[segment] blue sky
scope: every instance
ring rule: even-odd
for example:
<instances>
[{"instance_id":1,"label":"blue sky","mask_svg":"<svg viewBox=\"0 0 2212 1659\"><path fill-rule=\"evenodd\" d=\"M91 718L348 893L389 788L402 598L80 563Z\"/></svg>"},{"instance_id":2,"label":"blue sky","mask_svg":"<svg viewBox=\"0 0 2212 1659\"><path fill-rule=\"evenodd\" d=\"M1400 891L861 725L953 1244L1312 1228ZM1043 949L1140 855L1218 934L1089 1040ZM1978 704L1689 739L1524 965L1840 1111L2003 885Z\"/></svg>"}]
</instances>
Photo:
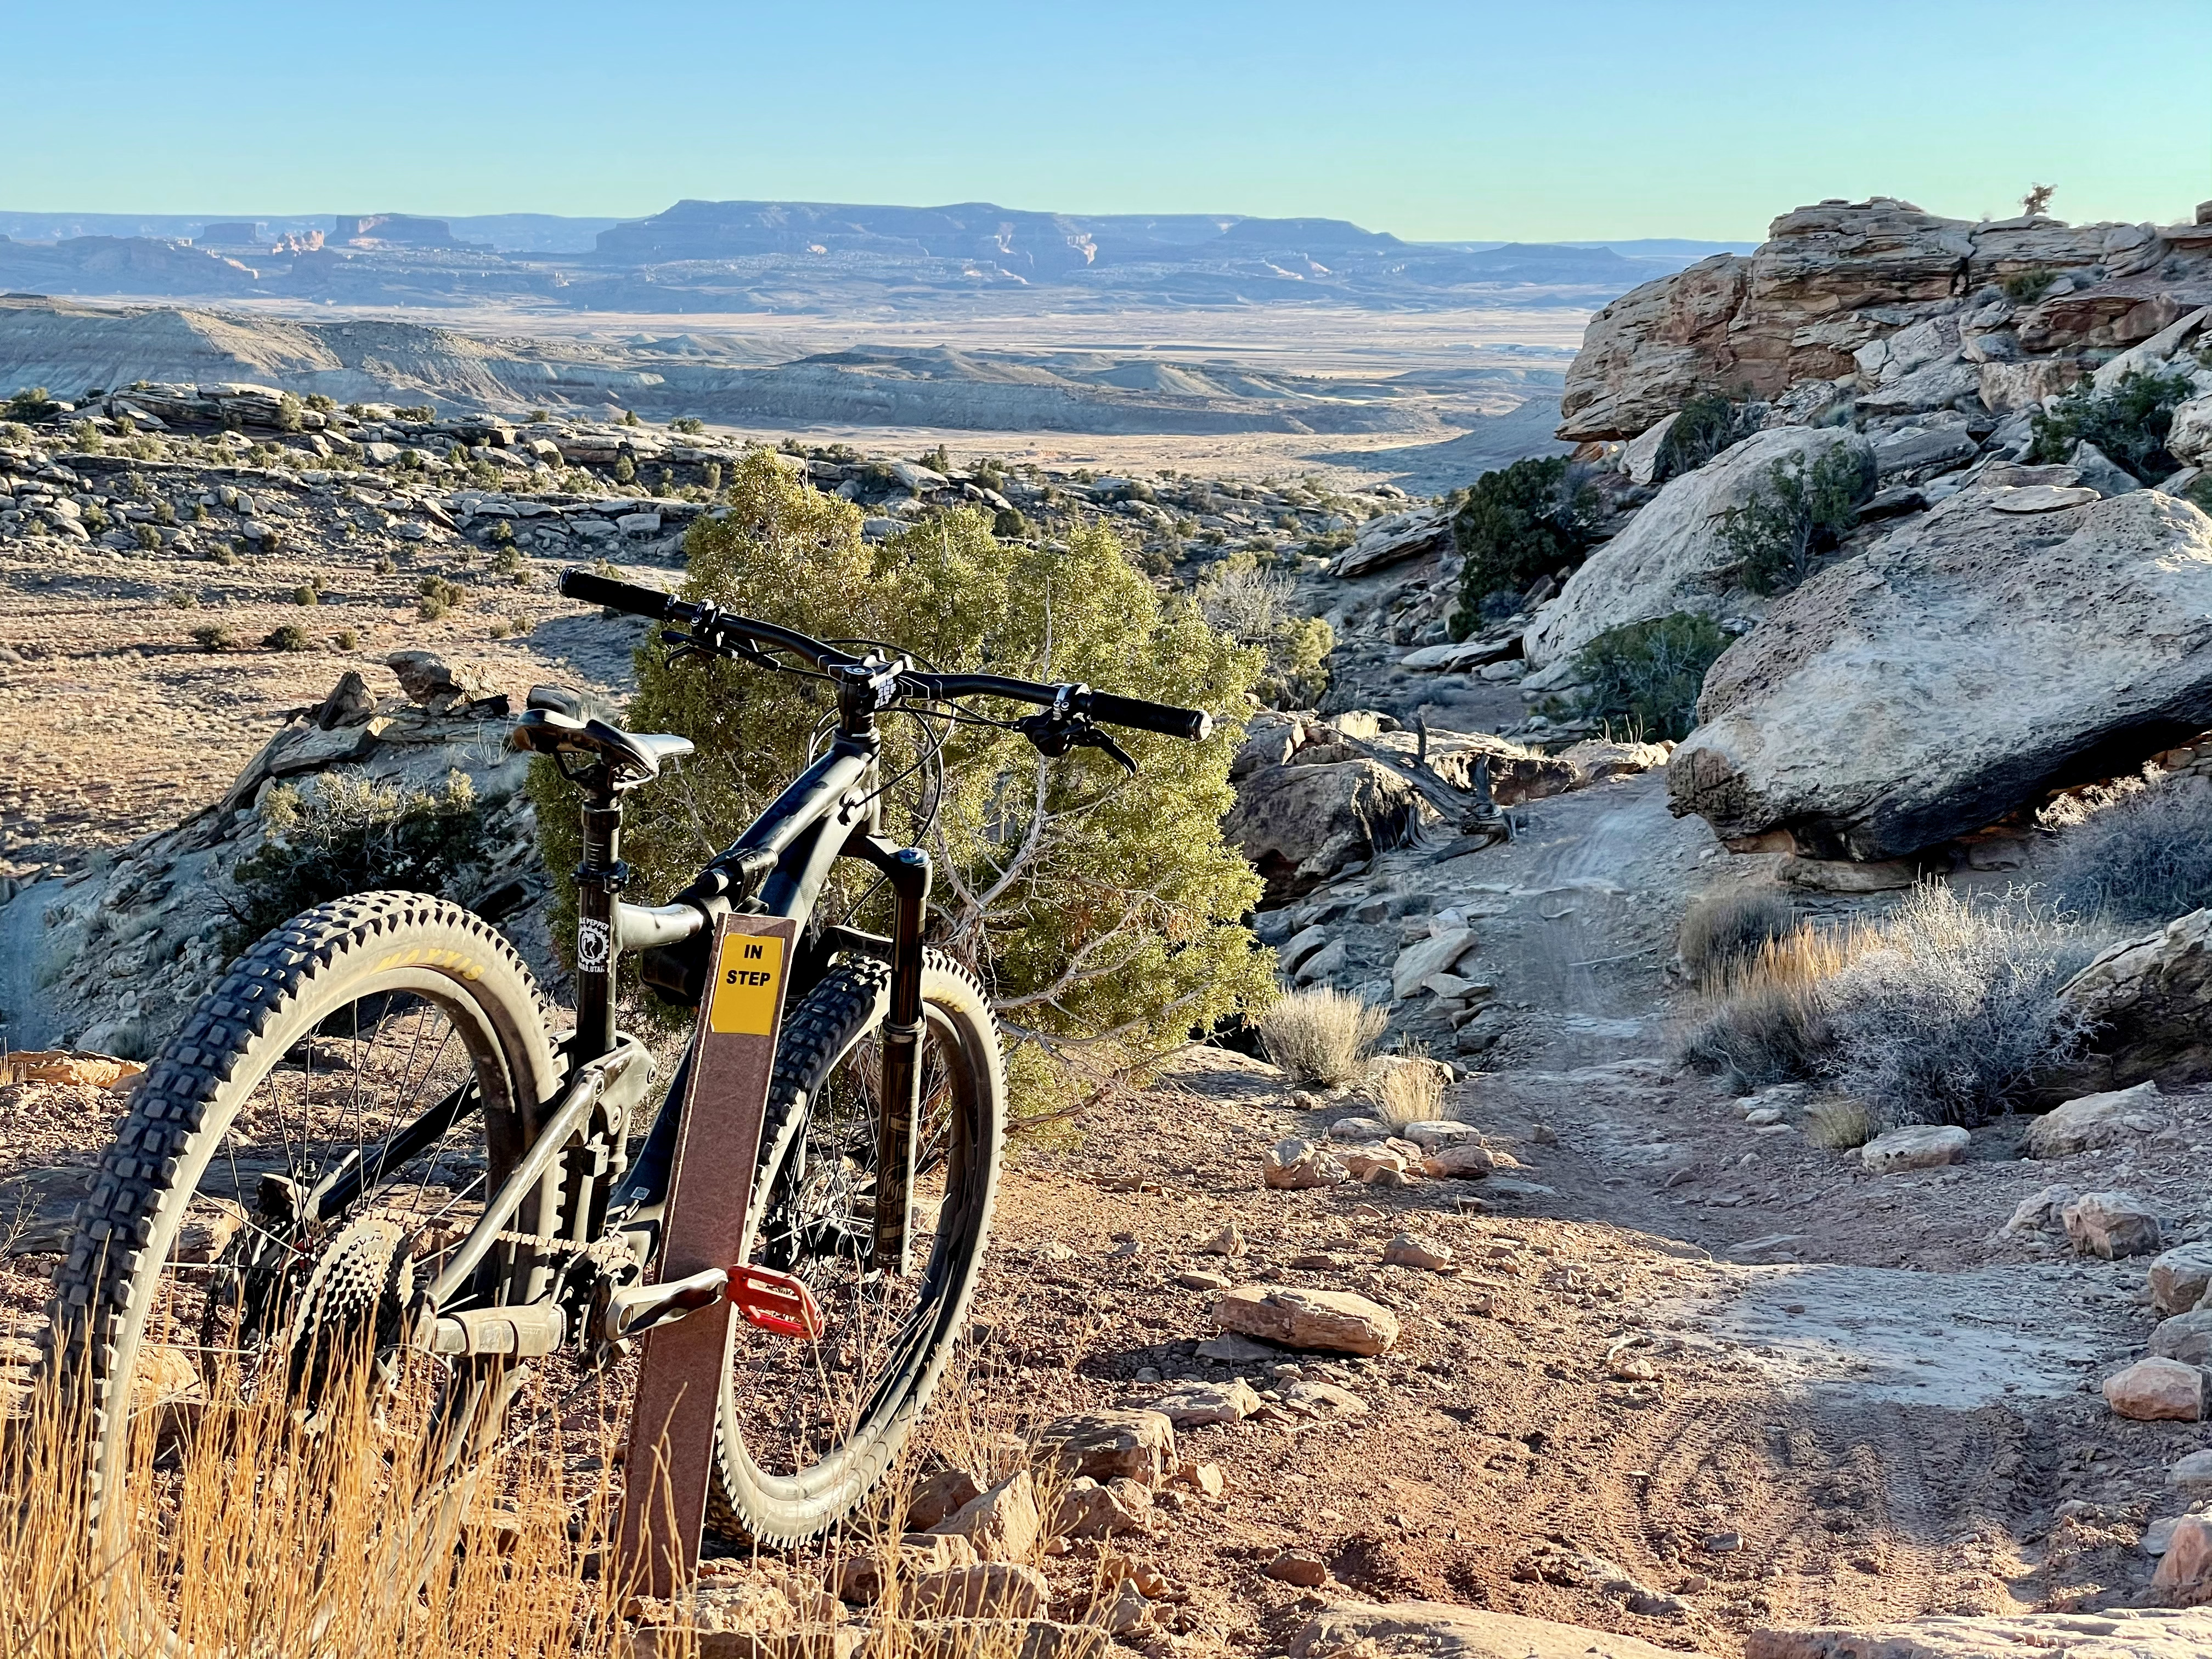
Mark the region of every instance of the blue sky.
<instances>
[{"instance_id":1,"label":"blue sky","mask_svg":"<svg viewBox=\"0 0 2212 1659\"><path fill-rule=\"evenodd\" d=\"M1533 3L1177 0L1173 3L595 3L323 5L0 0L0 210L204 214L372 211L644 216L684 197L933 203L977 200L1064 211L1212 211L1340 217L1412 238L1549 239L1650 236L1757 239L1776 212L1822 198L1897 194L1956 216L2007 213L2031 181L2056 184L2055 212L2072 220L2182 218L2212 190L2212 0L1929 0L1812 5L1694 0Z\"/></svg>"}]
</instances>

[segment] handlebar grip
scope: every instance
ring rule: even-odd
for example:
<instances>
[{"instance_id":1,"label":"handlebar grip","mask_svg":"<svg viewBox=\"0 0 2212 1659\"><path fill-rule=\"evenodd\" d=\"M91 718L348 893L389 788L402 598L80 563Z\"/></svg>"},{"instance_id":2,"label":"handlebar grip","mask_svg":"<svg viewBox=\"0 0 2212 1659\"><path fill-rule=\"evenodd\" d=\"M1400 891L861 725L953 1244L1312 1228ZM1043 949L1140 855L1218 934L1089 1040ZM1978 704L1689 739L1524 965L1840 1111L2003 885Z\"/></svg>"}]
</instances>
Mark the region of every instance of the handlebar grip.
<instances>
[{"instance_id":1,"label":"handlebar grip","mask_svg":"<svg viewBox=\"0 0 2212 1659\"><path fill-rule=\"evenodd\" d=\"M1212 731L1212 719L1207 713L1093 691L1089 696L1085 711L1091 718L1103 723L1154 732L1193 742L1204 740Z\"/></svg>"},{"instance_id":2,"label":"handlebar grip","mask_svg":"<svg viewBox=\"0 0 2212 1659\"><path fill-rule=\"evenodd\" d=\"M558 592L569 598L655 620L666 620L673 614L672 596L652 588L600 576L587 571L572 568L563 571L558 581Z\"/></svg>"}]
</instances>

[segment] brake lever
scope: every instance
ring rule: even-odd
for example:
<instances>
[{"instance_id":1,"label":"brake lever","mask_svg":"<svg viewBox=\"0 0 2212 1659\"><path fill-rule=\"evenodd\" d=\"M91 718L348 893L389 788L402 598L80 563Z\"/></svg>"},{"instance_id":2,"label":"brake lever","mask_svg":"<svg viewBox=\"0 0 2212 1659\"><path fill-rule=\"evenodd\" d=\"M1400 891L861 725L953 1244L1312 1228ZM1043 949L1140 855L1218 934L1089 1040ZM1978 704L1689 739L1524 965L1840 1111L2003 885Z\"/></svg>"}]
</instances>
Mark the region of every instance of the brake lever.
<instances>
[{"instance_id":1,"label":"brake lever","mask_svg":"<svg viewBox=\"0 0 2212 1659\"><path fill-rule=\"evenodd\" d=\"M1054 711L1029 716L1013 722L1013 729L1024 736L1041 754L1055 758L1064 757L1073 747L1085 746L1100 749L1133 776L1139 771L1136 763L1111 736L1087 720L1063 719Z\"/></svg>"}]
</instances>

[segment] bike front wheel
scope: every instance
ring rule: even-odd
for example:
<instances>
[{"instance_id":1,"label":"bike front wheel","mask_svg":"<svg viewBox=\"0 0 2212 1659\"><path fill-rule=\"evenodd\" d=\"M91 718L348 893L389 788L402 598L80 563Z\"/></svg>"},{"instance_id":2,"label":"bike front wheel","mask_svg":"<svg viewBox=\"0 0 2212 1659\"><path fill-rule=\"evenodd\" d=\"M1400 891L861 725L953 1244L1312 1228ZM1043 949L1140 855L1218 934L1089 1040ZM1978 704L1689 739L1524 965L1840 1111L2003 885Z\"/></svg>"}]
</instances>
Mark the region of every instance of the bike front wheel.
<instances>
[{"instance_id":1,"label":"bike front wheel","mask_svg":"<svg viewBox=\"0 0 2212 1659\"><path fill-rule=\"evenodd\" d=\"M741 1259L805 1280L825 1314L824 1333L811 1343L739 1329L722 1383L709 1521L716 1530L744 1542L781 1548L821 1534L852 1511L883 1477L907 1440L957 1345L986 1245L1003 1148L1006 1086L996 1026L981 986L963 966L932 950L923 969L924 1018L911 1228L916 1270L904 1278L870 1268L878 1153L877 1112L890 969L872 960L840 963L788 1014L780 1039Z\"/></svg>"}]
</instances>

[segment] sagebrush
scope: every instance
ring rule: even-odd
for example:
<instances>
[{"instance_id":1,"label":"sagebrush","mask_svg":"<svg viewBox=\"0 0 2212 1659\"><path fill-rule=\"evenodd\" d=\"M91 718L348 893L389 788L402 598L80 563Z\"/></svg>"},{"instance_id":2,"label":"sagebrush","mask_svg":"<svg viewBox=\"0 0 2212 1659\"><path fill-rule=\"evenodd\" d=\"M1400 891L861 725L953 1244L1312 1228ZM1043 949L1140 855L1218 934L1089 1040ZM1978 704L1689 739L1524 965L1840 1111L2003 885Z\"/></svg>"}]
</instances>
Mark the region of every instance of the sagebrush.
<instances>
[{"instance_id":1,"label":"sagebrush","mask_svg":"<svg viewBox=\"0 0 2212 1659\"><path fill-rule=\"evenodd\" d=\"M232 918L222 945L233 955L298 912L349 893L399 889L463 901L481 884L489 852L485 802L478 797L466 775L454 770L437 789L372 782L339 771L324 774L311 796L288 784L277 784L263 799L259 811L266 839L262 848L240 860L232 872L233 893L225 896Z\"/></svg>"},{"instance_id":2,"label":"sagebrush","mask_svg":"<svg viewBox=\"0 0 2212 1659\"><path fill-rule=\"evenodd\" d=\"M2044 1072L2075 1056L2089 1033L2057 993L2110 940L2106 933L2056 910L2031 890L1970 901L1939 883L1922 883L1885 919L1828 929L1807 926L1769 945L1713 994L1682 1044L1686 1061L1728 1074L1742 1087L1787 1081L1829 1084L1866 1103L1880 1123L1980 1124L2023 1102Z\"/></svg>"},{"instance_id":3,"label":"sagebrush","mask_svg":"<svg viewBox=\"0 0 2212 1659\"><path fill-rule=\"evenodd\" d=\"M1678 930L1678 949L1686 972L1693 982L1709 986L1747 968L1766 945L1786 937L1796 928L1796 909L1784 896L1770 889L1746 889L1701 896L1686 907Z\"/></svg>"},{"instance_id":4,"label":"sagebrush","mask_svg":"<svg viewBox=\"0 0 2212 1659\"><path fill-rule=\"evenodd\" d=\"M2212 785L2195 777L2148 781L2133 780L2065 800L2041 816L2045 827L2060 830L2052 855L2044 866L2045 882L2053 897L2069 910L2105 917L2119 925L2155 926L2212 904Z\"/></svg>"}]
</instances>

